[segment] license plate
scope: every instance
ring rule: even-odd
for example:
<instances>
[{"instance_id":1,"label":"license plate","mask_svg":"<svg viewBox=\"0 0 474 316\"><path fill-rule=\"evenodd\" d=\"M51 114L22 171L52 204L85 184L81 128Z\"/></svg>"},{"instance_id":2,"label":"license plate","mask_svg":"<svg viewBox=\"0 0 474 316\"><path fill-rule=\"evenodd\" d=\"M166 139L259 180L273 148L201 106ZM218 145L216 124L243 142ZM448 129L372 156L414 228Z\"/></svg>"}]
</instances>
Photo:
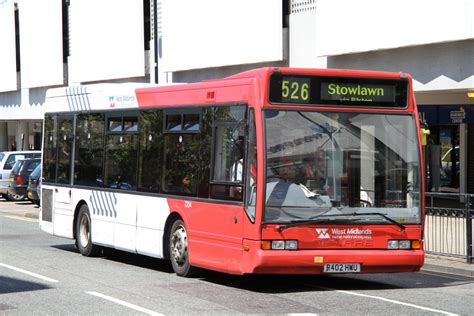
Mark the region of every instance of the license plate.
<instances>
[{"instance_id":1,"label":"license plate","mask_svg":"<svg viewBox=\"0 0 474 316\"><path fill-rule=\"evenodd\" d=\"M360 264L358 263L326 263L324 266L324 272L327 273L360 273L361 269Z\"/></svg>"}]
</instances>

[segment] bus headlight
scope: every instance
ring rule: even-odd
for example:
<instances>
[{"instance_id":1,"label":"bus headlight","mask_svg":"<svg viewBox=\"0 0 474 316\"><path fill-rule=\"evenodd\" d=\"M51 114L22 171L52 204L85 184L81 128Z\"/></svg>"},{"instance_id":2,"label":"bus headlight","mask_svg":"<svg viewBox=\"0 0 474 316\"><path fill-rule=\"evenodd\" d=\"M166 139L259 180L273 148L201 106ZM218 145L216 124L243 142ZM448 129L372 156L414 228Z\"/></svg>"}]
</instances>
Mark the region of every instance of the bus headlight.
<instances>
[{"instance_id":1,"label":"bus headlight","mask_svg":"<svg viewBox=\"0 0 474 316\"><path fill-rule=\"evenodd\" d=\"M262 249L265 250L297 250L298 248L298 241L296 240L274 240L270 241L262 241Z\"/></svg>"},{"instance_id":2,"label":"bus headlight","mask_svg":"<svg viewBox=\"0 0 474 316\"><path fill-rule=\"evenodd\" d=\"M273 243L272 244L271 249L276 250L284 250L285 248L285 241L281 240L275 240L271 242Z\"/></svg>"},{"instance_id":3,"label":"bus headlight","mask_svg":"<svg viewBox=\"0 0 474 316\"><path fill-rule=\"evenodd\" d=\"M416 246L420 244L413 240L413 246L411 240L388 240L387 245L387 249L400 249L404 250L413 249L419 249L419 245L418 247Z\"/></svg>"},{"instance_id":4,"label":"bus headlight","mask_svg":"<svg viewBox=\"0 0 474 316\"><path fill-rule=\"evenodd\" d=\"M411 241L409 240L400 240L399 243L399 249L411 249Z\"/></svg>"},{"instance_id":5,"label":"bus headlight","mask_svg":"<svg viewBox=\"0 0 474 316\"><path fill-rule=\"evenodd\" d=\"M387 249L397 249L399 248L398 244L398 240L388 240Z\"/></svg>"},{"instance_id":6,"label":"bus headlight","mask_svg":"<svg viewBox=\"0 0 474 316\"><path fill-rule=\"evenodd\" d=\"M285 249L290 250L297 250L298 248L298 242L295 240L289 240L285 241Z\"/></svg>"}]
</instances>

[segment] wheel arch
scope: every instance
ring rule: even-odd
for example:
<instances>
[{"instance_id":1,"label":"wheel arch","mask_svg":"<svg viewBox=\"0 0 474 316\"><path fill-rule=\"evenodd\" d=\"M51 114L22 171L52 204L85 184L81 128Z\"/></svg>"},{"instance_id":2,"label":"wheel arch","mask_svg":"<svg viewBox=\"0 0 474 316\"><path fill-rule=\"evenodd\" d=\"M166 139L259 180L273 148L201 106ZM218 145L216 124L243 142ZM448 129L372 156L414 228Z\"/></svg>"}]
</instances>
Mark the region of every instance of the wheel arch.
<instances>
[{"instance_id":1,"label":"wheel arch","mask_svg":"<svg viewBox=\"0 0 474 316\"><path fill-rule=\"evenodd\" d=\"M176 220L180 220L184 221L183 217L177 212L173 212L171 213L170 213L167 219L164 227L163 240L163 258L166 259L170 259L169 242L169 237L171 228L173 224Z\"/></svg>"},{"instance_id":2,"label":"wheel arch","mask_svg":"<svg viewBox=\"0 0 474 316\"><path fill-rule=\"evenodd\" d=\"M86 201L82 200L80 200L77 204L74 211L73 228L73 238L76 239L77 229L77 223L78 215L79 211L84 204L87 205Z\"/></svg>"}]
</instances>

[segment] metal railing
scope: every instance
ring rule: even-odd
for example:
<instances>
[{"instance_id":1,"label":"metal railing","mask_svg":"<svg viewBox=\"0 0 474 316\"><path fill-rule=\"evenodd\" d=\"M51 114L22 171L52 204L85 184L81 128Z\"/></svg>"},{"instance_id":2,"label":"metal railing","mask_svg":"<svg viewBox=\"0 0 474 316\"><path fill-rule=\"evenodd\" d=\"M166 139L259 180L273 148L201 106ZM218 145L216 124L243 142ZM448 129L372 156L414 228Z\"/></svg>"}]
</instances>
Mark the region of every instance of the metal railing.
<instances>
[{"instance_id":1,"label":"metal railing","mask_svg":"<svg viewBox=\"0 0 474 316\"><path fill-rule=\"evenodd\" d=\"M461 194L428 192L426 195L426 217L424 238L425 240L425 249L426 253L452 257L465 258L468 263L473 263L473 233L474 229L473 225L474 207L474 194Z\"/></svg>"}]
</instances>

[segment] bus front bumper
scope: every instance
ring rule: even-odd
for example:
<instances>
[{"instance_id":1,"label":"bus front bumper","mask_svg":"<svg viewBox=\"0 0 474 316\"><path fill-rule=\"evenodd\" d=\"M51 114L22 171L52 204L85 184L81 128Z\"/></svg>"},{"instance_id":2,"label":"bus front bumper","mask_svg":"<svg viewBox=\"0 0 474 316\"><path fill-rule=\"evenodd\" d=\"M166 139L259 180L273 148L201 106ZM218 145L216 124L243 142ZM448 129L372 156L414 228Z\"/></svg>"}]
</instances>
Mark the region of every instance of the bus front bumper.
<instances>
[{"instance_id":1,"label":"bus front bumper","mask_svg":"<svg viewBox=\"0 0 474 316\"><path fill-rule=\"evenodd\" d=\"M360 264L360 273L410 272L419 271L424 263L424 250L397 250L375 249L341 249L337 250L333 249L329 250L322 249L312 250L264 250L260 249L260 242L256 241L252 241L253 247L249 245L247 239L248 251L244 251L244 273L267 274L325 274L324 267L327 264Z\"/></svg>"}]
</instances>

